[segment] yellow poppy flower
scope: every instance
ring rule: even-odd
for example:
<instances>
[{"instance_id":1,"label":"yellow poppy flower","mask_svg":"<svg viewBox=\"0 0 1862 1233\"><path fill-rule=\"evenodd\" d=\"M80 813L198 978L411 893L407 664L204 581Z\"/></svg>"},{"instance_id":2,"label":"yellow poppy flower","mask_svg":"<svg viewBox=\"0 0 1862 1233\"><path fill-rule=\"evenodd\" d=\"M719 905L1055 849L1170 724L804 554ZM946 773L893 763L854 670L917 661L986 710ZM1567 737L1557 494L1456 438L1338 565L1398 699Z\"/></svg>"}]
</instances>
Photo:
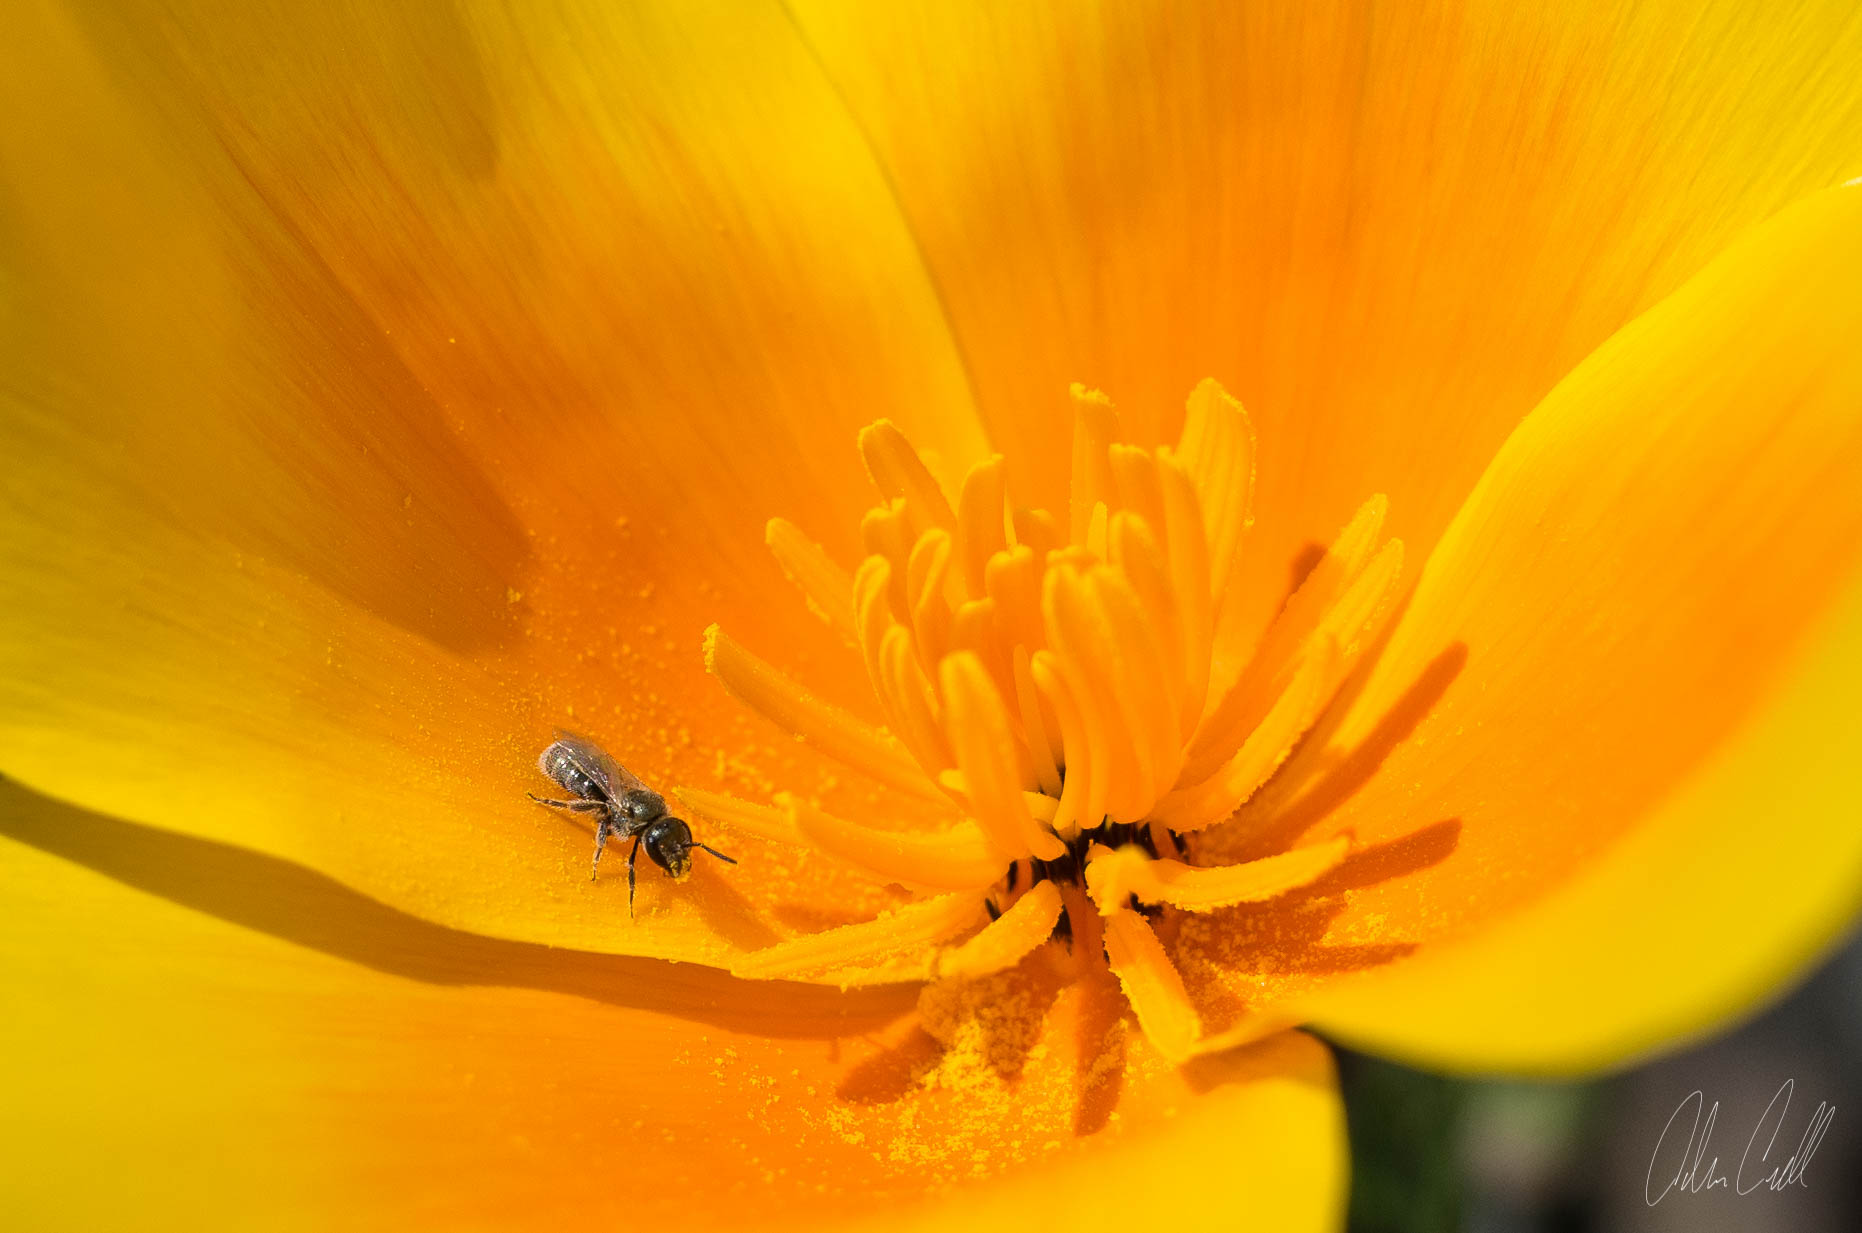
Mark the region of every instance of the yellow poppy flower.
<instances>
[{"instance_id":1,"label":"yellow poppy flower","mask_svg":"<svg viewBox=\"0 0 1862 1233\"><path fill-rule=\"evenodd\" d=\"M38 1225L864 1225L1325 1227L1338 1218L1346 1165L1329 1057L1298 1023L1398 1056L1477 1070L1580 1072L1707 1029L1772 992L1855 914L1862 877L1850 708L1862 681L1862 187L1862 36L1846 7L1531 11L1470 1L1397 16L1304 7L840 6L807 2L699 13L685 4L293 14L17 6L5 15L0 209L6 356L0 703L11 1163ZM590 831L523 799L557 727L587 732L690 812L696 837L739 862L641 869L634 913L615 855L589 880ZM1038 545L1050 510L1052 607L1020 643L971 611L992 559L966 527ZM918 924L917 984L865 984L841 931L881 921L883 965L930 883L960 880L948 919ZM1106 945L1049 945L1060 902ZM914 525L910 492L951 502L949 528ZM1189 490L1208 562L1177 568L1188 531ZM1155 673L1109 661L1148 634Z\"/></svg>"}]
</instances>

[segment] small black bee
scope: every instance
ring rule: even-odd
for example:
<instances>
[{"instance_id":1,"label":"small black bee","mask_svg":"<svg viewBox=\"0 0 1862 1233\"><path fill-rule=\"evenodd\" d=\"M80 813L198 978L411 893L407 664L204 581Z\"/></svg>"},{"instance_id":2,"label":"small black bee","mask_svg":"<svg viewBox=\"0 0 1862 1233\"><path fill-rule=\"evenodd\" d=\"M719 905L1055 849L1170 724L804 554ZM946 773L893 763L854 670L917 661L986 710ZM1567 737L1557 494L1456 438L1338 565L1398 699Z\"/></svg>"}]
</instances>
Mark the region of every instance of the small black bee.
<instances>
[{"instance_id":1,"label":"small black bee","mask_svg":"<svg viewBox=\"0 0 1862 1233\"><path fill-rule=\"evenodd\" d=\"M643 844L651 860L676 879L689 870L691 849L697 847L732 865L737 861L694 839L686 821L668 815L665 800L592 741L560 730L556 740L543 751L538 762L541 772L579 799L571 801L550 800L529 793L530 799L547 806L596 815L596 843L590 880L596 878L603 849L610 835L635 839L628 858L629 908L632 915L635 889L635 860Z\"/></svg>"}]
</instances>

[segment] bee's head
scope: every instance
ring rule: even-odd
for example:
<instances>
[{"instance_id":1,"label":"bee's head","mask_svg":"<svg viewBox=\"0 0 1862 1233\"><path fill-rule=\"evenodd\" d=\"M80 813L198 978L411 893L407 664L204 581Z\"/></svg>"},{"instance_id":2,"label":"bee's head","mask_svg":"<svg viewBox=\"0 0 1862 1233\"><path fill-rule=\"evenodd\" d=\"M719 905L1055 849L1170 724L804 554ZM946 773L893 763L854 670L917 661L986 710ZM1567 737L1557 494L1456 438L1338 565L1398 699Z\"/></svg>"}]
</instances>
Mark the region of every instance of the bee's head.
<instances>
[{"instance_id":1,"label":"bee's head","mask_svg":"<svg viewBox=\"0 0 1862 1233\"><path fill-rule=\"evenodd\" d=\"M675 817L663 816L646 828L642 835L642 843L650 859L675 879L683 876L690 867L690 855L694 842L688 823Z\"/></svg>"}]
</instances>

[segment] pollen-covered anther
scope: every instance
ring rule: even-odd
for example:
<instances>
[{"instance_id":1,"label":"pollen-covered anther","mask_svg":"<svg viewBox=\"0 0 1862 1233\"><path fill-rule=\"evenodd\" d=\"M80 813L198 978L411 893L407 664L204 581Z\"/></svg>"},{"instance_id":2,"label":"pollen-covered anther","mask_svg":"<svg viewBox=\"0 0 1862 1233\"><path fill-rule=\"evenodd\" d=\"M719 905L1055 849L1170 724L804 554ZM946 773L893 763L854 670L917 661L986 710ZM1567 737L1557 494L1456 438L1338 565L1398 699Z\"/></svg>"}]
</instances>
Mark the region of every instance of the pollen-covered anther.
<instances>
[{"instance_id":1,"label":"pollen-covered anther","mask_svg":"<svg viewBox=\"0 0 1862 1233\"><path fill-rule=\"evenodd\" d=\"M1260 902L1309 886L1342 863L1349 852L1350 838L1341 835L1322 843L1239 864L1214 867L1195 867L1173 859L1151 857L1134 844L1114 850L1095 845L1088 853L1085 877L1090 895L1103 912L1115 911L1133 899L1145 905L1166 905L1197 913L1247 903Z\"/></svg>"},{"instance_id":2,"label":"pollen-covered anther","mask_svg":"<svg viewBox=\"0 0 1862 1233\"><path fill-rule=\"evenodd\" d=\"M836 980L975 977L1011 967L1052 936L1099 939L1146 1033L1172 1058L1203 1047L1198 1018L1149 915L1251 904L1314 886L1349 856L1344 836L1237 865L1202 867L1183 860L1184 834L1222 823L1272 779L1325 712L1395 611L1405 575L1401 543L1382 534L1387 502L1374 496L1349 520L1240 665L1225 638L1253 512L1257 441L1242 405L1209 380L1191 395L1178 442L1151 448L1121 441L1118 414L1107 397L1075 386L1070 497L1058 513L1014 505L1003 458L985 458L947 491L897 426L882 420L860 433L859 449L880 498L860 526L867 557L849 571L789 522L771 520L767 542L812 609L855 643L886 727L877 728L826 704L714 628L707 636L707 666L737 698L794 736L885 786L949 806L950 821L922 830L835 815L788 795L772 807L701 792L686 794L695 809L775 840L809 846L875 879L930 893L877 920L791 940L739 960L738 975Z\"/></svg>"}]
</instances>

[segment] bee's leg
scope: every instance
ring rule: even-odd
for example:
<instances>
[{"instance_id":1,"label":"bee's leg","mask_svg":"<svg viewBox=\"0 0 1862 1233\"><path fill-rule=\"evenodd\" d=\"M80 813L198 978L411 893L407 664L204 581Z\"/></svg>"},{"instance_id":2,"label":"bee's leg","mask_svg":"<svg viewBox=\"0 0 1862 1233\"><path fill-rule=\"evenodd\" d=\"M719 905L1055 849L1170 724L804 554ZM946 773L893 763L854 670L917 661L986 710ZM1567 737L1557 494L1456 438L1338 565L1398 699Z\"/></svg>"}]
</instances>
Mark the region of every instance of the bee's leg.
<instances>
[{"instance_id":1,"label":"bee's leg","mask_svg":"<svg viewBox=\"0 0 1862 1233\"><path fill-rule=\"evenodd\" d=\"M609 834L610 824L607 818L603 817L597 822L596 843L591 871L591 881L597 880L599 863Z\"/></svg>"},{"instance_id":2,"label":"bee's leg","mask_svg":"<svg viewBox=\"0 0 1862 1233\"><path fill-rule=\"evenodd\" d=\"M635 863L641 844L641 836L636 835L633 846L630 850L627 866L629 890L629 906L630 920L634 913L634 901L636 881Z\"/></svg>"},{"instance_id":3,"label":"bee's leg","mask_svg":"<svg viewBox=\"0 0 1862 1233\"><path fill-rule=\"evenodd\" d=\"M531 800L540 804L556 808L580 812L589 812L606 808L606 802L595 800L562 801L542 798L530 793L525 793Z\"/></svg>"}]
</instances>

